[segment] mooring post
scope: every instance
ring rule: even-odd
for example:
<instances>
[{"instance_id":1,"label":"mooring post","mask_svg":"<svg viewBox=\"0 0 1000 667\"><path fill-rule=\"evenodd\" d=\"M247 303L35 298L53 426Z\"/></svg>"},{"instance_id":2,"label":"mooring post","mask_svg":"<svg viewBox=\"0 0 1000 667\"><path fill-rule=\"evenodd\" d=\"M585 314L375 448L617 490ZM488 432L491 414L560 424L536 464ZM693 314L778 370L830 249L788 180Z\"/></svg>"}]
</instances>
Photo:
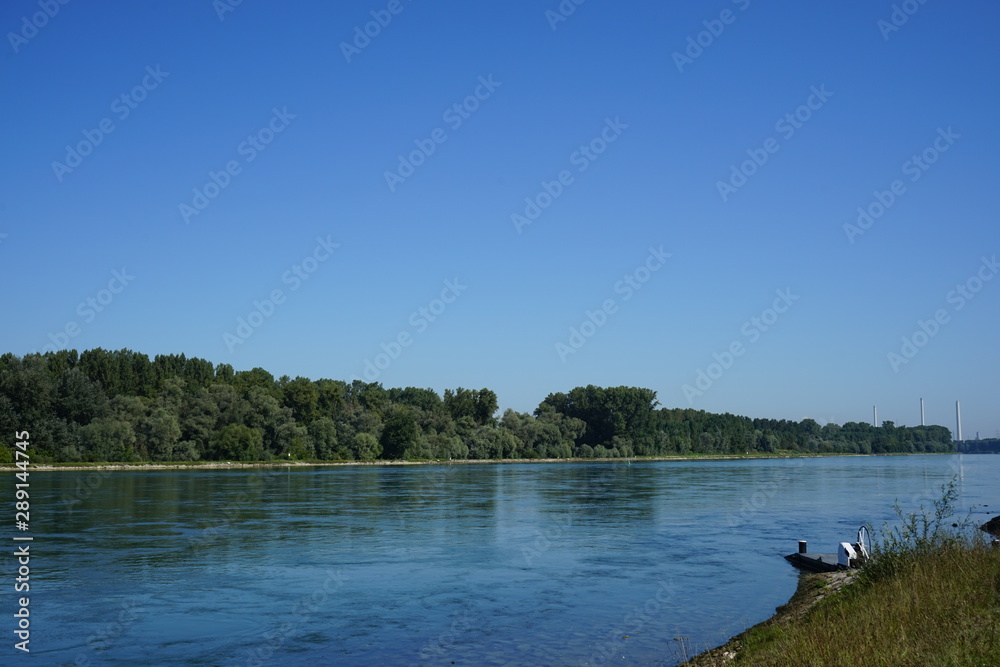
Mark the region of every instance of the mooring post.
<instances>
[{"instance_id":1,"label":"mooring post","mask_svg":"<svg viewBox=\"0 0 1000 667\"><path fill-rule=\"evenodd\" d=\"M807 554L807 540L800 540L798 543L798 554Z\"/></svg>"}]
</instances>

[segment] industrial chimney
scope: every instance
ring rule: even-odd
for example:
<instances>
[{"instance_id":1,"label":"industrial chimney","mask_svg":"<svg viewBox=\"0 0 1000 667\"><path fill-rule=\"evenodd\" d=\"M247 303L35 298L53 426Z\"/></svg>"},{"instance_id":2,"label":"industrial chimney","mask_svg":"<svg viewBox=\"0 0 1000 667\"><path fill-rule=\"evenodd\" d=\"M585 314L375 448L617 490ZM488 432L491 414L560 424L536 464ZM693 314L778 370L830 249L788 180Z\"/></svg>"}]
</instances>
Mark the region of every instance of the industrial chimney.
<instances>
[{"instance_id":1,"label":"industrial chimney","mask_svg":"<svg viewBox=\"0 0 1000 667\"><path fill-rule=\"evenodd\" d=\"M962 430L961 421L960 402L956 400L956 413L957 435L957 442L962 442Z\"/></svg>"}]
</instances>

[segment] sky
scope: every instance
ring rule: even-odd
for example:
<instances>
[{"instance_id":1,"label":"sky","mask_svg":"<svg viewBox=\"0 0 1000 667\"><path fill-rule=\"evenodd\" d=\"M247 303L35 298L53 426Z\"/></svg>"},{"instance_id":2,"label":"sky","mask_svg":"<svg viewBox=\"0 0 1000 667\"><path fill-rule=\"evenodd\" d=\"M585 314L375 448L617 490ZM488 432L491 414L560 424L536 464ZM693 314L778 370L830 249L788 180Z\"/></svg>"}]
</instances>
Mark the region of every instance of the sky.
<instances>
[{"instance_id":1,"label":"sky","mask_svg":"<svg viewBox=\"0 0 1000 667\"><path fill-rule=\"evenodd\" d=\"M491 388L502 407L531 412L547 394L589 384L651 387L662 405L769 418L837 422L883 420L917 426L923 397L927 423L955 426L955 400L961 400L964 438L1000 433L997 330L1000 319L998 164L996 3L927 1L811 3L732 0L692 3L556 0L504 2L182 0L118 4L112 12L91 2L9 0L0 9L0 121L0 351L22 354L65 348L129 349L151 355L177 353L281 375L381 382L386 387Z\"/></svg>"}]
</instances>

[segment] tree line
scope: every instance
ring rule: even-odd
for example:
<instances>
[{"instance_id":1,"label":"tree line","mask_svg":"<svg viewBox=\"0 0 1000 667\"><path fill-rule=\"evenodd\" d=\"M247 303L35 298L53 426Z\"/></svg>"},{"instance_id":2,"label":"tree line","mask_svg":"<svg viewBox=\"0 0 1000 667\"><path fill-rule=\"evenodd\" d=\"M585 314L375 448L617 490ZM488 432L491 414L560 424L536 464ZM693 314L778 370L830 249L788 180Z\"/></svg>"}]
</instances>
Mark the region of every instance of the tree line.
<instances>
[{"instance_id":1,"label":"tree line","mask_svg":"<svg viewBox=\"0 0 1000 667\"><path fill-rule=\"evenodd\" d=\"M960 453L1000 453L1000 438L994 438L990 439L986 439L966 440L958 443L957 448Z\"/></svg>"},{"instance_id":2,"label":"tree line","mask_svg":"<svg viewBox=\"0 0 1000 667\"><path fill-rule=\"evenodd\" d=\"M654 390L632 387L577 387L566 393L550 393L531 414L508 409L498 417L497 395L489 389L446 389L442 395L427 388L383 388L381 384L284 376L276 379L261 367L246 371L181 354L149 356L129 350L108 351L99 348L82 352L71 350L19 356L0 355L0 433L30 430L34 462L247 461L298 460L346 461L460 459L606 458L698 454L741 454L751 452L850 453L954 452L949 429L939 426L905 427L886 422L880 427L854 422L821 426L817 422L759 419L687 409L659 407ZM12 460L12 437L0 449L0 463Z\"/></svg>"}]
</instances>

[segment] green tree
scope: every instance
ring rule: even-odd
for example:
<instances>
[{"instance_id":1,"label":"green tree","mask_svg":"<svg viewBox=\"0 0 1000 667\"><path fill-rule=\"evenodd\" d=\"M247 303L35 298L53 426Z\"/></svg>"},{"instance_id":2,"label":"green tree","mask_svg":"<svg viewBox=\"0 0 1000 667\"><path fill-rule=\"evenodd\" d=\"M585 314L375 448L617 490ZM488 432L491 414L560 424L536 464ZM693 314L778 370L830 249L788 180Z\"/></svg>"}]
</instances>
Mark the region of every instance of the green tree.
<instances>
[{"instance_id":1,"label":"green tree","mask_svg":"<svg viewBox=\"0 0 1000 667\"><path fill-rule=\"evenodd\" d=\"M445 390L443 402L453 419L457 421L463 417L471 417L476 424L482 425L495 424L494 414L498 408L497 398L495 393L488 389L470 390L460 387L453 391L449 389Z\"/></svg>"},{"instance_id":2,"label":"green tree","mask_svg":"<svg viewBox=\"0 0 1000 667\"><path fill-rule=\"evenodd\" d=\"M575 388L567 394L557 393L548 395L535 411L536 416L543 414L547 406L564 415L581 420L587 425L575 444L609 445L616 435L637 442L647 443L653 440L654 410L657 403L655 391L636 387L619 387L603 388L589 385Z\"/></svg>"},{"instance_id":3,"label":"green tree","mask_svg":"<svg viewBox=\"0 0 1000 667\"><path fill-rule=\"evenodd\" d=\"M79 356L76 350L61 350L53 352L48 352L43 355L45 360L47 369L53 379L58 379L67 372L75 368L79 362Z\"/></svg>"},{"instance_id":4,"label":"green tree","mask_svg":"<svg viewBox=\"0 0 1000 667\"><path fill-rule=\"evenodd\" d=\"M190 459L177 459L180 460L195 460L203 458L212 458L211 447L211 440L219 420L220 410L207 389L200 389L186 397L180 411L181 441L186 454L190 455L192 447L197 456Z\"/></svg>"},{"instance_id":5,"label":"green tree","mask_svg":"<svg viewBox=\"0 0 1000 667\"><path fill-rule=\"evenodd\" d=\"M53 415L57 393L57 382L46 370L45 360L41 355L33 354L20 359L14 358L0 373L0 392L11 402L13 411L24 423L32 424Z\"/></svg>"},{"instance_id":6,"label":"green tree","mask_svg":"<svg viewBox=\"0 0 1000 667\"><path fill-rule=\"evenodd\" d=\"M496 420L494 415L498 409L498 402L497 395L491 390L484 388L476 392L474 398L474 411L473 416L477 423L481 425L496 425Z\"/></svg>"},{"instance_id":7,"label":"green tree","mask_svg":"<svg viewBox=\"0 0 1000 667\"><path fill-rule=\"evenodd\" d=\"M132 423L113 417L107 417L95 420L90 424L81 428L80 435L81 448L84 456L90 461L111 462L129 462L134 460L135 456L134 448L136 440Z\"/></svg>"},{"instance_id":8,"label":"green tree","mask_svg":"<svg viewBox=\"0 0 1000 667\"><path fill-rule=\"evenodd\" d=\"M259 429L263 435L263 444L265 451L272 456L280 456L285 450L285 445L279 434L279 430L282 425L292 420L291 411L280 404L277 398L259 388L253 388L248 392L246 400L249 404L249 410L246 421L247 425Z\"/></svg>"},{"instance_id":9,"label":"green tree","mask_svg":"<svg viewBox=\"0 0 1000 667\"><path fill-rule=\"evenodd\" d=\"M331 460L342 458L339 452L337 434L337 426L335 422L328 417L324 417L312 422L308 427L309 434L312 440L318 458L324 460Z\"/></svg>"},{"instance_id":10,"label":"green tree","mask_svg":"<svg viewBox=\"0 0 1000 667\"><path fill-rule=\"evenodd\" d=\"M309 435L306 427L293 420L289 420L278 427L277 432L277 439L282 448L278 453L282 454L281 458L288 458L298 460L312 459L316 456L312 440Z\"/></svg>"},{"instance_id":11,"label":"green tree","mask_svg":"<svg viewBox=\"0 0 1000 667\"><path fill-rule=\"evenodd\" d=\"M217 415L217 426L222 426L232 424L249 424L252 420L251 413L253 409L252 404L233 387L225 384L213 384L207 389L208 399L215 403L215 409L211 411ZM261 400L269 406L273 405L274 399L268 395L264 394Z\"/></svg>"},{"instance_id":12,"label":"green tree","mask_svg":"<svg viewBox=\"0 0 1000 667\"><path fill-rule=\"evenodd\" d=\"M55 415L69 422L74 422L80 424L88 424L94 419L109 415L108 400L101 387L92 381L79 369L73 368L64 372L59 379L55 399Z\"/></svg>"},{"instance_id":13,"label":"green tree","mask_svg":"<svg viewBox=\"0 0 1000 667\"><path fill-rule=\"evenodd\" d=\"M173 461L196 461L200 459L201 449L195 441L185 440L177 443L174 448L172 454Z\"/></svg>"},{"instance_id":14,"label":"green tree","mask_svg":"<svg viewBox=\"0 0 1000 667\"><path fill-rule=\"evenodd\" d=\"M325 379L321 379L316 382L318 397L318 411L321 416L332 418L340 413L343 408L345 401L346 387L343 382Z\"/></svg>"},{"instance_id":15,"label":"green tree","mask_svg":"<svg viewBox=\"0 0 1000 667\"><path fill-rule=\"evenodd\" d=\"M249 394L251 390L256 389L266 393L273 397L277 396L279 391L272 374L261 368L257 367L247 371L241 371L236 373L232 382L233 386L242 394Z\"/></svg>"},{"instance_id":16,"label":"green tree","mask_svg":"<svg viewBox=\"0 0 1000 667\"><path fill-rule=\"evenodd\" d=\"M5 444L9 447L13 441L8 436L22 427L19 419L14 410L13 403L7 396L0 393L0 433L8 435L1 439L0 442Z\"/></svg>"},{"instance_id":17,"label":"green tree","mask_svg":"<svg viewBox=\"0 0 1000 667\"><path fill-rule=\"evenodd\" d=\"M215 370L213 364L206 360L198 358L188 358L183 367L183 377L190 386L196 386L207 387L215 381Z\"/></svg>"},{"instance_id":18,"label":"green tree","mask_svg":"<svg viewBox=\"0 0 1000 667\"><path fill-rule=\"evenodd\" d=\"M356 380L351 386L349 394L350 400L363 410L371 414L380 421L389 405L388 394L380 383L364 383Z\"/></svg>"},{"instance_id":19,"label":"green tree","mask_svg":"<svg viewBox=\"0 0 1000 667\"><path fill-rule=\"evenodd\" d=\"M319 391L313 382L303 377L298 377L288 382L282 387L283 401L284 405L290 409L295 419L302 423L310 423L318 417Z\"/></svg>"},{"instance_id":20,"label":"green tree","mask_svg":"<svg viewBox=\"0 0 1000 667\"><path fill-rule=\"evenodd\" d=\"M235 376L235 372L233 366L227 363L217 364L215 368L215 382L227 384L232 383Z\"/></svg>"},{"instance_id":21,"label":"green tree","mask_svg":"<svg viewBox=\"0 0 1000 667\"><path fill-rule=\"evenodd\" d=\"M392 388L388 390L389 398L392 402L414 408L418 408L423 411L428 413L432 413L442 408L443 404L439 395L432 389L424 389L412 387L407 387L403 389Z\"/></svg>"},{"instance_id":22,"label":"green tree","mask_svg":"<svg viewBox=\"0 0 1000 667\"><path fill-rule=\"evenodd\" d=\"M188 392L187 388L187 384L183 378L178 376L165 379L163 382L155 401L157 405L166 409L175 414L178 414Z\"/></svg>"},{"instance_id":23,"label":"green tree","mask_svg":"<svg viewBox=\"0 0 1000 667\"><path fill-rule=\"evenodd\" d=\"M351 447L352 453L356 460L365 461L371 461L380 457L382 452L382 447L377 438L373 435L369 433L359 433L355 437Z\"/></svg>"},{"instance_id":24,"label":"green tree","mask_svg":"<svg viewBox=\"0 0 1000 667\"><path fill-rule=\"evenodd\" d=\"M177 416L163 408L158 408L151 413L146 422L143 435L150 460L167 461L173 460L175 447L180 440L181 434L180 422Z\"/></svg>"},{"instance_id":25,"label":"green tree","mask_svg":"<svg viewBox=\"0 0 1000 667\"><path fill-rule=\"evenodd\" d=\"M263 437L260 430L252 428L239 424L229 424L213 434L212 446L215 459L243 461L258 461L263 459L264 452L263 445Z\"/></svg>"},{"instance_id":26,"label":"green tree","mask_svg":"<svg viewBox=\"0 0 1000 667\"><path fill-rule=\"evenodd\" d=\"M417 425L410 411L405 408L398 408L385 420L379 441L382 448L382 457L386 459L400 459L404 457L406 449L416 443L419 435Z\"/></svg>"}]
</instances>

